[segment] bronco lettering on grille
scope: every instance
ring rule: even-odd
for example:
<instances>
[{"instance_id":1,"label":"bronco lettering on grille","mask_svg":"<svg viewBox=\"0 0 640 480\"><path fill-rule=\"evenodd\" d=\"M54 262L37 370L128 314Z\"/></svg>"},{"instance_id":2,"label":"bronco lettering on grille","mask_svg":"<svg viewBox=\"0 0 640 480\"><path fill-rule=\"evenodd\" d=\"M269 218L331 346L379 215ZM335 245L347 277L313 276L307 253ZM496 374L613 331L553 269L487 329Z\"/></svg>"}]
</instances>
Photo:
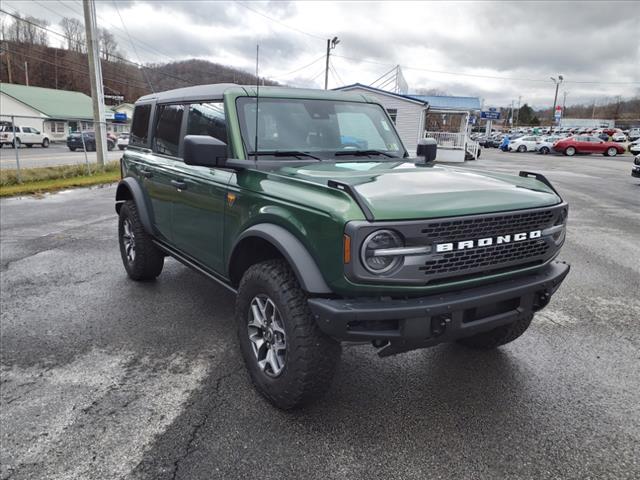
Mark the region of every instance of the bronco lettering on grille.
<instances>
[{"instance_id":1,"label":"bronco lettering on grille","mask_svg":"<svg viewBox=\"0 0 640 480\"><path fill-rule=\"evenodd\" d=\"M541 230L534 230L536 231L518 233L511 235L505 235L483 238L475 240L467 240L456 242L436 244L436 252L440 253L459 250L472 249L472 248L489 246L494 244L498 245L501 244L521 241L531 239L539 238L543 235Z\"/></svg>"}]
</instances>

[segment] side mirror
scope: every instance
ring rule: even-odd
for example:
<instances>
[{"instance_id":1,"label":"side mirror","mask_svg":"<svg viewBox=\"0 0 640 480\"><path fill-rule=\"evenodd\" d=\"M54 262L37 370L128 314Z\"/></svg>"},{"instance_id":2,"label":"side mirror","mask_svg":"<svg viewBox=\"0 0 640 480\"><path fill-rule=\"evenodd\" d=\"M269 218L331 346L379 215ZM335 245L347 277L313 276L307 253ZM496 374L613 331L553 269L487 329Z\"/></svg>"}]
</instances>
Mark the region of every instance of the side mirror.
<instances>
[{"instance_id":1,"label":"side mirror","mask_svg":"<svg viewBox=\"0 0 640 480\"><path fill-rule=\"evenodd\" d=\"M187 135L184 139L183 155L185 164L189 165L209 167L218 167L223 166L227 158L227 144L217 139L207 135Z\"/></svg>"},{"instance_id":2,"label":"side mirror","mask_svg":"<svg viewBox=\"0 0 640 480\"><path fill-rule=\"evenodd\" d=\"M437 152L437 143L435 139L431 138L425 138L418 141L417 150L416 152L418 157L424 157L424 163L430 163L435 161Z\"/></svg>"}]
</instances>

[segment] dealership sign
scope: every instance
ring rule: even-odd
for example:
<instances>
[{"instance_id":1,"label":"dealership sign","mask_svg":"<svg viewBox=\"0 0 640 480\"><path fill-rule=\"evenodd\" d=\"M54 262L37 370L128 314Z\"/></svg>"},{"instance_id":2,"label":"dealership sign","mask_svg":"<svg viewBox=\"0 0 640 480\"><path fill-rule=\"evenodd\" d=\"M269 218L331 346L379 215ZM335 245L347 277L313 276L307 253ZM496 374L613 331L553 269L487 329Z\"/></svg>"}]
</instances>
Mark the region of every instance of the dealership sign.
<instances>
[{"instance_id":1,"label":"dealership sign","mask_svg":"<svg viewBox=\"0 0 640 480\"><path fill-rule=\"evenodd\" d=\"M492 120L496 120L500 118L500 112L497 108L493 107L492 107L485 111L481 111L481 118L484 119Z\"/></svg>"}]
</instances>

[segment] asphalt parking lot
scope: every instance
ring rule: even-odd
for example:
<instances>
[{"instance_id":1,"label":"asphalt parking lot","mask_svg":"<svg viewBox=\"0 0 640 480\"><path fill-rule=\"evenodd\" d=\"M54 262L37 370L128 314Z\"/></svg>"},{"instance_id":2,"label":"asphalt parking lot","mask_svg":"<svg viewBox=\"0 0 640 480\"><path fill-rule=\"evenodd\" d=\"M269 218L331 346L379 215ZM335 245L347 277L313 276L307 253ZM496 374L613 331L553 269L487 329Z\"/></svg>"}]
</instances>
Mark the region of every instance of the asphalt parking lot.
<instances>
[{"instance_id":1,"label":"asphalt parking lot","mask_svg":"<svg viewBox=\"0 0 640 480\"><path fill-rule=\"evenodd\" d=\"M459 168L514 172L524 169L546 174L570 204L569 231L561 257L573 265L565 284L523 337L497 351L481 353L450 344L380 360L369 346L345 346L339 371L327 396L309 408L292 413L277 412L252 389L237 349L232 319L234 298L230 293L170 259L158 281L141 285L127 280L117 247L113 186L72 191L38 198L0 200L1 306L0 474L2 479L355 479L640 478L640 257L640 180L630 177L631 158L541 156L484 150L481 159Z\"/></svg>"},{"instance_id":2,"label":"asphalt parking lot","mask_svg":"<svg viewBox=\"0 0 640 480\"><path fill-rule=\"evenodd\" d=\"M86 159L84 151L79 150L72 152L67 148L65 144L55 143L46 148L36 146L29 148L24 146L19 149L19 159L21 168L32 168L53 166L60 165L68 165L83 164L87 161L90 163L96 163L96 152L87 152ZM6 146L0 149L0 169L16 169L15 149ZM117 160L122 157L122 152L116 148L107 154L107 160Z\"/></svg>"}]
</instances>

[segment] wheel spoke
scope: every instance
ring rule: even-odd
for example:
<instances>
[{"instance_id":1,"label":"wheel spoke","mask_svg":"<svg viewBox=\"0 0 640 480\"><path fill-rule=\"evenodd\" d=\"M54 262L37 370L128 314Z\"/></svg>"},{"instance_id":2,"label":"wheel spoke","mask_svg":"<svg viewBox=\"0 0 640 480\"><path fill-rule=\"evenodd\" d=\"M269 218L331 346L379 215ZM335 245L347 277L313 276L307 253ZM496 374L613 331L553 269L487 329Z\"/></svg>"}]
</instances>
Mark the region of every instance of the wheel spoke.
<instances>
[{"instance_id":1,"label":"wheel spoke","mask_svg":"<svg viewBox=\"0 0 640 480\"><path fill-rule=\"evenodd\" d=\"M279 376L285 367L286 339L286 334L280 313L275 303L266 294L260 294L253 298L250 305L249 319L247 324L248 334L258 367L267 375L273 377Z\"/></svg>"}]
</instances>

